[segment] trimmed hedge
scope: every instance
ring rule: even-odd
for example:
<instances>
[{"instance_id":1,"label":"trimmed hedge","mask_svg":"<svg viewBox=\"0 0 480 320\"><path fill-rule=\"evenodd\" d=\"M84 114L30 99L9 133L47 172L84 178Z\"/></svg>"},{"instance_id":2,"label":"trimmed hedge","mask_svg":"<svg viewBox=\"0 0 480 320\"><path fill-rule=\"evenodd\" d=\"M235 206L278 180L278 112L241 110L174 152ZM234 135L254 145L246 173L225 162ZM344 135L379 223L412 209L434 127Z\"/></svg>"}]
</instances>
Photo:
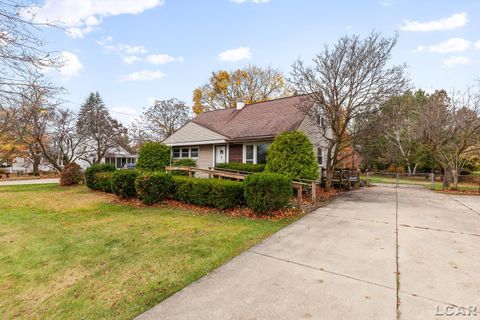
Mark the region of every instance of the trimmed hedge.
<instances>
[{"instance_id":1,"label":"trimmed hedge","mask_svg":"<svg viewBox=\"0 0 480 320\"><path fill-rule=\"evenodd\" d=\"M112 178L113 172L99 172L94 175L94 178L93 180L94 188L91 189L102 191L108 193L112 193Z\"/></svg>"},{"instance_id":2,"label":"trimmed hedge","mask_svg":"<svg viewBox=\"0 0 480 320\"><path fill-rule=\"evenodd\" d=\"M84 180L84 176L79 165L73 162L66 164L60 174L60 184L61 186L65 186L76 185L82 183Z\"/></svg>"},{"instance_id":3,"label":"trimmed hedge","mask_svg":"<svg viewBox=\"0 0 480 320\"><path fill-rule=\"evenodd\" d=\"M225 163L221 164L216 164L215 167L219 169L223 169L236 171L251 172L263 172L265 169L266 164L257 164L237 163Z\"/></svg>"},{"instance_id":4,"label":"trimmed hedge","mask_svg":"<svg viewBox=\"0 0 480 320\"><path fill-rule=\"evenodd\" d=\"M95 176L97 173L104 172L112 172L116 170L115 166L111 164L95 164L85 170L85 179L87 187L91 189L98 190L102 190L96 186L96 181Z\"/></svg>"},{"instance_id":5,"label":"trimmed hedge","mask_svg":"<svg viewBox=\"0 0 480 320\"><path fill-rule=\"evenodd\" d=\"M163 170L165 166L170 165L170 148L164 144L157 142L147 142L140 147L139 156L138 160L136 164L136 169L147 171L152 171Z\"/></svg>"},{"instance_id":6,"label":"trimmed hedge","mask_svg":"<svg viewBox=\"0 0 480 320\"><path fill-rule=\"evenodd\" d=\"M288 203L293 194L292 183L291 179L288 176L276 173L256 173L246 177L244 181L244 196L248 207L259 213L266 214L270 211L276 210L285 207Z\"/></svg>"},{"instance_id":7,"label":"trimmed hedge","mask_svg":"<svg viewBox=\"0 0 480 320\"><path fill-rule=\"evenodd\" d=\"M111 179L111 188L113 193L121 198L127 199L128 198L132 198L136 196L135 181L138 173L134 170L119 170L114 172L113 173Z\"/></svg>"},{"instance_id":8,"label":"trimmed hedge","mask_svg":"<svg viewBox=\"0 0 480 320\"><path fill-rule=\"evenodd\" d=\"M170 174L161 172L156 172L152 173L146 173L141 175L136 178L135 183L135 187L137 194L138 198L144 203L148 205L163 201L163 200L171 195L173 191L174 186L172 177Z\"/></svg>"},{"instance_id":9,"label":"trimmed hedge","mask_svg":"<svg viewBox=\"0 0 480 320\"><path fill-rule=\"evenodd\" d=\"M173 178L175 186L174 198L187 203L198 205L215 207L222 209L231 208L240 205L244 203L243 191L243 183L229 180L209 179L200 179L178 176L174 176Z\"/></svg>"},{"instance_id":10,"label":"trimmed hedge","mask_svg":"<svg viewBox=\"0 0 480 320\"><path fill-rule=\"evenodd\" d=\"M185 158L183 159L176 160L173 162L173 166L183 166L196 167L197 165L196 161L190 158ZM184 171L172 171L172 173L173 175L186 176L188 175L188 172Z\"/></svg>"}]
</instances>

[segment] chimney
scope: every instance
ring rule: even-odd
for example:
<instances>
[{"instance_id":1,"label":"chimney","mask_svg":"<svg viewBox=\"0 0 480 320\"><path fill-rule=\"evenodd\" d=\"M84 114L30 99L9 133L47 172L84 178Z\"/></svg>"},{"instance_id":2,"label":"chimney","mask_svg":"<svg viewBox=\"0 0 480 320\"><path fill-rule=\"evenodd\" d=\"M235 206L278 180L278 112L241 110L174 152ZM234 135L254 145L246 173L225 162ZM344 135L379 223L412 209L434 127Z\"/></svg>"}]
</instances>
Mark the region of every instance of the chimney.
<instances>
[{"instance_id":1,"label":"chimney","mask_svg":"<svg viewBox=\"0 0 480 320\"><path fill-rule=\"evenodd\" d=\"M244 109L242 108L246 105L245 104L242 100L238 100L240 101L237 101L236 105L236 109L239 110Z\"/></svg>"}]
</instances>

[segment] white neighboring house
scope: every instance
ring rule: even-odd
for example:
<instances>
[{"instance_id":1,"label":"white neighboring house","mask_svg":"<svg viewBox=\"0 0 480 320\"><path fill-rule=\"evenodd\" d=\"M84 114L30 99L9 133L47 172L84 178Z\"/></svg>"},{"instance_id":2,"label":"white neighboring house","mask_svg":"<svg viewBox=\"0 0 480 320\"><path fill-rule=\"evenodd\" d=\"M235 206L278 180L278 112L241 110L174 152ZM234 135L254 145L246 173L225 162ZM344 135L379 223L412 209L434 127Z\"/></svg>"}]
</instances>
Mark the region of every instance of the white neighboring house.
<instances>
[{"instance_id":1,"label":"white neighboring house","mask_svg":"<svg viewBox=\"0 0 480 320\"><path fill-rule=\"evenodd\" d=\"M100 161L101 163L114 164L117 169L121 169L127 164L136 163L138 158L138 154L134 154L129 152L120 146L117 146L109 150L104 158ZM9 165L7 170L12 173L23 174L27 174L33 172L33 162L27 157L16 157L9 163L2 164L5 166ZM45 159L42 158L39 167L39 171L43 171L46 172L55 170L53 166ZM85 160L78 159L75 162L80 165L84 169L90 167L90 163Z\"/></svg>"}]
</instances>

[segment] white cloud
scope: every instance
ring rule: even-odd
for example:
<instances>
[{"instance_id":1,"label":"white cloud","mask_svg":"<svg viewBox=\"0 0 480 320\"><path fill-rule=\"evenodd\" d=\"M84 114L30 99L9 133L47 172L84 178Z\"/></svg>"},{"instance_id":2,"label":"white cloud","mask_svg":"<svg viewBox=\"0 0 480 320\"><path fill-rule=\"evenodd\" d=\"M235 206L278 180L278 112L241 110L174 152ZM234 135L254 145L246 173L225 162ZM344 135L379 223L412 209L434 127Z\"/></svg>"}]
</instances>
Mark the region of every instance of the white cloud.
<instances>
[{"instance_id":1,"label":"white cloud","mask_svg":"<svg viewBox=\"0 0 480 320\"><path fill-rule=\"evenodd\" d=\"M444 65L448 67L451 67L455 65L463 65L468 64L470 63L470 59L468 57L460 56L453 56L444 60Z\"/></svg>"},{"instance_id":2,"label":"white cloud","mask_svg":"<svg viewBox=\"0 0 480 320\"><path fill-rule=\"evenodd\" d=\"M166 54L152 54L147 56L146 57L146 61L149 63L157 65L161 64L165 64L171 62L177 61L178 62L182 62L184 61L183 57L173 57Z\"/></svg>"},{"instance_id":3,"label":"white cloud","mask_svg":"<svg viewBox=\"0 0 480 320\"><path fill-rule=\"evenodd\" d=\"M120 76L119 80L122 81L149 81L161 79L165 77L166 75L160 71L142 70Z\"/></svg>"},{"instance_id":4,"label":"white cloud","mask_svg":"<svg viewBox=\"0 0 480 320\"><path fill-rule=\"evenodd\" d=\"M257 4L266 3L270 2L270 0L230 0L230 2L231 2L239 4L250 2L251 3Z\"/></svg>"},{"instance_id":5,"label":"white cloud","mask_svg":"<svg viewBox=\"0 0 480 320\"><path fill-rule=\"evenodd\" d=\"M247 47L239 47L239 48L228 50L221 52L218 56L219 60L224 61L238 61L247 59L251 59L251 53L249 48Z\"/></svg>"},{"instance_id":6,"label":"white cloud","mask_svg":"<svg viewBox=\"0 0 480 320\"><path fill-rule=\"evenodd\" d=\"M468 17L467 13L463 12L462 13L458 13L446 18L424 22L406 20L400 28L403 31L428 31L449 30L464 26L468 23Z\"/></svg>"},{"instance_id":7,"label":"white cloud","mask_svg":"<svg viewBox=\"0 0 480 320\"><path fill-rule=\"evenodd\" d=\"M379 0L379 4L384 7L386 7L390 6L393 2L393 0Z\"/></svg>"},{"instance_id":8,"label":"white cloud","mask_svg":"<svg viewBox=\"0 0 480 320\"><path fill-rule=\"evenodd\" d=\"M477 41L474 46L475 46L476 51L477 50L480 50L480 41Z\"/></svg>"},{"instance_id":9,"label":"white cloud","mask_svg":"<svg viewBox=\"0 0 480 320\"><path fill-rule=\"evenodd\" d=\"M46 0L42 6L33 6L24 9L21 13L24 17L33 17L34 21L39 22L61 23L66 29L66 33L73 38L81 38L86 34L91 32L102 23L102 20L107 17L125 14L139 14L146 10L162 5L165 0L101 0Z\"/></svg>"},{"instance_id":10,"label":"white cloud","mask_svg":"<svg viewBox=\"0 0 480 320\"><path fill-rule=\"evenodd\" d=\"M133 55L129 56L126 56L122 57L123 62L125 62L127 64L133 64L135 62L143 60L140 57Z\"/></svg>"},{"instance_id":11,"label":"white cloud","mask_svg":"<svg viewBox=\"0 0 480 320\"><path fill-rule=\"evenodd\" d=\"M441 53L458 52L468 50L471 44L471 41L460 38L452 38L441 42L435 45L429 46L420 46L415 50L419 52L424 51L428 51L430 52Z\"/></svg>"}]
</instances>

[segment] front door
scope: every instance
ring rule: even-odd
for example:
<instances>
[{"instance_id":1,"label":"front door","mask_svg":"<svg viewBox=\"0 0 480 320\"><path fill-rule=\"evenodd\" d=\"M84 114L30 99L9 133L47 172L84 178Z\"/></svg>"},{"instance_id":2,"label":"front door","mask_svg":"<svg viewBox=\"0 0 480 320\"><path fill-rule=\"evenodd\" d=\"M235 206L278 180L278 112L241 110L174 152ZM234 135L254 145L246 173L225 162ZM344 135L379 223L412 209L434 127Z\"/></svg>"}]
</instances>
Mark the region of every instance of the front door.
<instances>
[{"instance_id":1,"label":"front door","mask_svg":"<svg viewBox=\"0 0 480 320\"><path fill-rule=\"evenodd\" d=\"M215 162L216 164L221 163L226 163L226 146L216 146Z\"/></svg>"}]
</instances>

